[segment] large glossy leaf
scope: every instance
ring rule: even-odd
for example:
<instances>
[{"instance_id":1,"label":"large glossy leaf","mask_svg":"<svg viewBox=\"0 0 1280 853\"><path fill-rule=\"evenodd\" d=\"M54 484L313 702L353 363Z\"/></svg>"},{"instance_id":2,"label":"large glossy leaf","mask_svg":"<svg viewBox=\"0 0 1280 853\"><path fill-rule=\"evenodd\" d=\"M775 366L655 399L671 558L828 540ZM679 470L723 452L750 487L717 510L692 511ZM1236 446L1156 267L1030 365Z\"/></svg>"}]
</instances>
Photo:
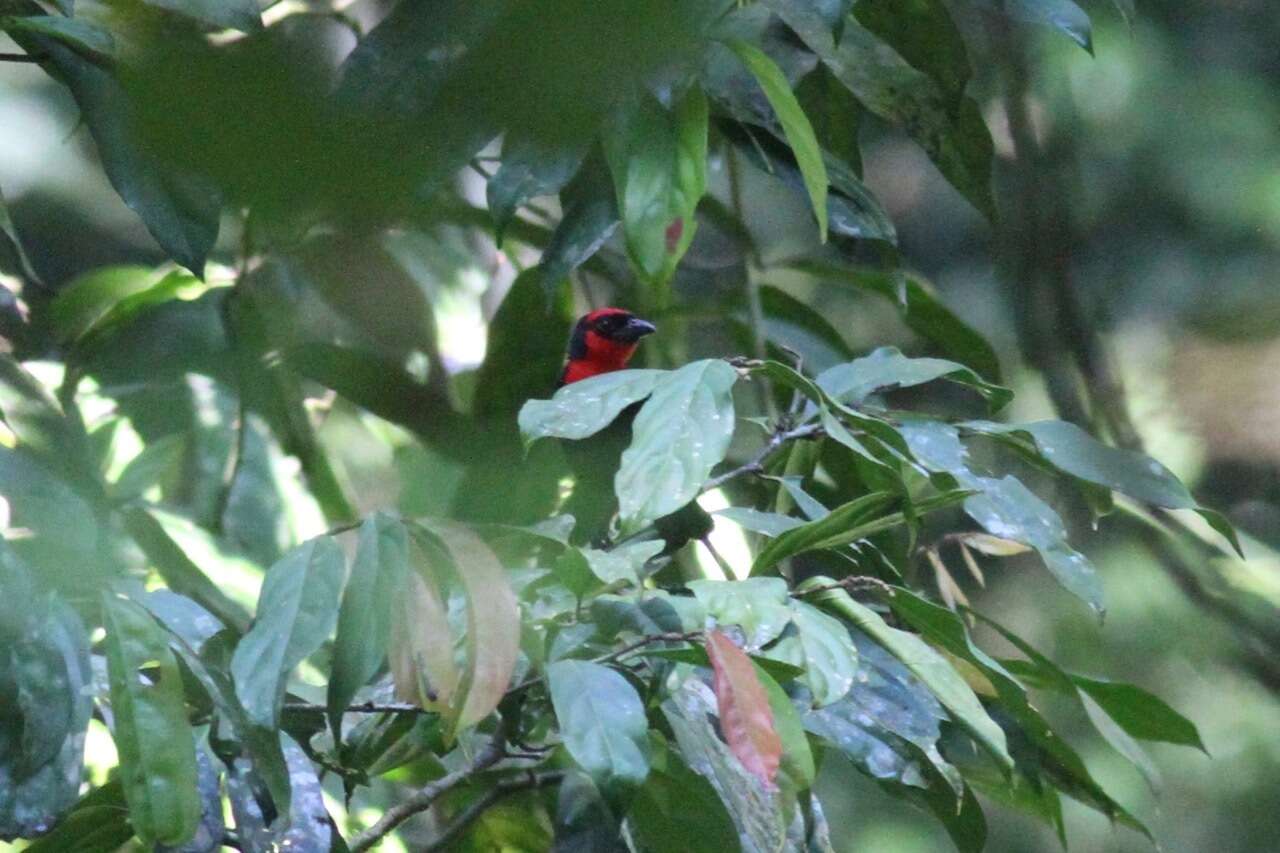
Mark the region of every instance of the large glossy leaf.
<instances>
[{"instance_id":1,"label":"large glossy leaf","mask_svg":"<svg viewBox=\"0 0 1280 853\"><path fill-rule=\"evenodd\" d=\"M786 77L773 60L761 49L745 41L730 41L730 47L756 79L769 102L791 148L803 178L819 228L820 239L825 243L827 232L827 197L828 179L822 153L813 130Z\"/></svg>"},{"instance_id":2,"label":"large glossy leaf","mask_svg":"<svg viewBox=\"0 0 1280 853\"><path fill-rule=\"evenodd\" d=\"M467 663L462 675L460 704L455 703L455 730L475 725L495 710L509 686L519 652L520 610L505 571L491 550L474 533L458 524L437 520L421 522L448 550L467 599Z\"/></svg>"},{"instance_id":3,"label":"large glossy leaf","mask_svg":"<svg viewBox=\"0 0 1280 853\"><path fill-rule=\"evenodd\" d=\"M268 570L259 598L254 624L237 645L231 661L231 671L239 698L251 720L264 727L275 728L289 673L328 638L336 623L344 572L344 558L338 546L328 537L318 537L292 550Z\"/></svg>"},{"instance_id":4,"label":"large glossy leaf","mask_svg":"<svg viewBox=\"0 0 1280 853\"><path fill-rule=\"evenodd\" d=\"M625 631L644 636L666 633L686 633L704 628L707 614L700 601L684 596L676 596L660 590L645 590L631 598L609 595L598 596L592 600L591 614L601 638L612 639Z\"/></svg>"},{"instance_id":5,"label":"large glossy leaf","mask_svg":"<svg viewBox=\"0 0 1280 853\"><path fill-rule=\"evenodd\" d=\"M781 759L782 743L775 725L773 712L754 665L746 654L724 633L716 629L706 634L706 650L714 671L714 686L721 728L730 749L745 769L767 786L774 785Z\"/></svg>"},{"instance_id":6,"label":"large glossy leaf","mask_svg":"<svg viewBox=\"0 0 1280 853\"><path fill-rule=\"evenodd\" d=\"M624 528L635 529L678 510L696 497L714 467L725 458L735 425L731 390L738 374L729 364L716 358L693 362L661 376L633 422L631 445L624 452L614 485Z\"/></svg>"},{"instance_id":7,"label":"large glossy leaf","mask_svg":"<svg viewBox=\"0 0 1280 853\"><path fill-rule=\"evenodd\" d=\"M1013 437L1023 434L1030 436L1042 458L1057 469L1087 482L1120 492L1145 503L1169 509L1194 509L1230 541L1238 553L1243 554L1233 528L1219 513L1199 506L1185 485L1168 469L1158 461L1142 453L1103 444L1077 425L1063 421L1048 420L1021 424L1006 424L978 421L961 424L963 429L985 434Z\"/></svg>"},{"instance_id":8,"label":"large glossy leaf","mask_svg":"<svg viewBox=\"0 0 1280 853\"><path fill-rule=\"evenodd\" d=\"M782 751L779 764L778 785L789 795L809 790L815 781L817 773L816 763L795 703L758 658L752 658L756 676L767 698Z\"/></svg>"},{"instance_id":9,"label":"large glossy leaf","mask_svg":"<svg viewBox=\"0 0 1280 853\"><path fill-rule=\"evenodd\" d=\"M817 601L846 619L866 633L896 657L930 689L959 725L963 726L1004 768L1012 768L1013 762L1008 752L1004 733L987 713L970 687L946 659L915 634L889 627L878 614L856 601L842 590L837 589L816 594ZM818 577L805 582L800 589L829 585L831 580Z\"/></svg>"},{"instance_id":10,"label":"large glossy leaf","mask_svg":"<svg viewBox=\"0 0 1280 853\"><path fill-rule=\"evenodd\" d=\"M519 410L519 426L526 445L540 438L553 437L576 440L589 437L607 426L628 406L650 395L656 384L667 374L659 370L622 370L596 376L564 386L549 400L531 399Z\"/></svg>"},{"instance_id":11,"label":"large glossy leaf","mask_svg":"<svg viewBox=\"0 0 1280 853\"><path fill-rule=\"evenodd\" d=\"M935 421L918 421L903 425L902 432L917 459L926 469L951 475L965 488L977 492L965 500L965 511L992 535L1034 547L1049 570L1064 587L1084 600L1100 614L1104 612L1101 584L1091 561L1068 545L1065 526L1056 512L1018 480L1008 475L999 479L977 475L969 468L968 453L955 427Z\"/></svg>"},{"instance_id":12,"label":"large glossy leaf","mask_svg":"<svg viewBox=\"0 0 1280 853\"><path fill-rule=\"evenodd\" d=\"M652 285L665 286L692 240L696 224L692 215L706 188L706 168L708 107L701 89L694 86L680 98L670 112L651 96L643 96L625 110L621 119L610 127L605 139L605 151L613 178L629 256L642 279Z\"/></svg>"},{"instance_id":13,"label":"large glossy leaf","mask_svg":"<svg viewBox=\"0 0 1280 853\"><path fill-rule=\"evenodd\" d=\"M343 711L359 689L371 679L386 658L390 635L391 612L397 595L402 595L408 580L408 537L404 526L396 519L380 513L369 517L361 526L356 552L343 594L337 625L327 697L328 713L335 740L341 742L341 723Z\"/></svg>"},{"instance_id":14,"label":"large glossy leaf","mask_svg":"<svg viewBox=\"0 0 1280 853\"><path fill-rule=\"evenodd\" d=\"M134 830L143 843L183 844L191 839L200 824L202 811L198 785L195 745L185 708L181 675L165 634L144 609L132 602L108 593L102 599L105 625L115 740L120 759L124 789Z\"/></svg>"},{"instance_id":15,"label":"large glossy leaf","mask_svg":"<svg viewBox=\"0 0 1280 853\"><path fill-rule=\"evenodd\" d=\"M895 781L908 786L925 787L928 775L922 757L954 777L955 771L946 764L938 749L941 722L948 719L946 712L918 677L901 662L861 631L853 628L849 634L859 653L856 679L851 689L839 702L804 713L803 723L807 730L824 739L848 758L861 770L874 778ZM920 754L915 754L903 744L916 745Z\"/></svg>"},{"instance_id":16,"label":"large glossy leaf","mask_svg":"<svg viewBox=\"0 0 1280 853\"><path fill-rule=\"evenodd\" d=\"M748 649L758 649L771 642L780 635L793 618L793 612L790 607L786 582L780 578L749 578L740 581L699 579L687 582L687 586L717 624L725 626L736 625L744 632Z\"/></svg>"},{"instance_id":17,"label":"large glossy leaf","mask_svg":"<svg viewBox=\"0 0 1280 853\"><path fill-rule=\"evenodd\" d=\"M647 726L644 709L638 694L625 678L605 666L585 661L564 660L549 665L547 675L552 700L566 748L577 763L608 793L617 793L642 784L649 772Z\"/></svg>"},{"instance_id":18,"label":"large glossy leaf","mask_svg":"<svg viewBox=\"0 0 1280 853\"><path fill-rule=\"evenodd\" d=\"M827 369L814 380L833 398L851 405L859 405L870 395L895 388L916 386L940 379L945 379L968 387L980 394L989 402L993 410L1000 410L1013 396L1008 389L987 382L967 367L952 361L934 358L908 358L894 347L880 347L865 357Z\"/></svg>"},{"instance_id":19,"label":"large glossy leaf","mask_svg":"<svg viewBox=\"0 0 1280 853\"><path fill-rule=\"evenodd\" d=\"M802 679L810 691L817 706L828 705L841 699L853 685L858 666L857 652L844 625L824 612L802 601L793 601L791 605L794 634L785 635L767 654L803 668Z\"/></svg>"},{"instance_id":20,"label":"large glossy leaf","mask_svg":"<svg viewBox=\"0 0 1280 853\"><path fill-rule=\"evenodd\" d=\"M956 109L935 82L925 73L918 71L879 38L850 18L838 42L820 12L807 0L765 0L869 111L899 126L916 140L956 189L980 211L991 218L995 209L990 186L992 147L991 137L975 102L964 98Z\"/></svg>"}]
</instances>

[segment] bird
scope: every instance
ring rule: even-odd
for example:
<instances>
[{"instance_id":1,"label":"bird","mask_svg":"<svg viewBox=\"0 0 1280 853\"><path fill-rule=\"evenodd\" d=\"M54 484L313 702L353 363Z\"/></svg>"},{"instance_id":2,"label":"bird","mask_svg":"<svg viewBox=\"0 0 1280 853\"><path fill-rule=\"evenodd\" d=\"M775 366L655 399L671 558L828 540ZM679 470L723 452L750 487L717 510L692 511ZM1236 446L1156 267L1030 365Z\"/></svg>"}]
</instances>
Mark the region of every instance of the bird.
<instances>
[{"instance_id":1,"label":"bird","mask_svg":"<svg viewBox=\"0 0 1280 853\"><path fill-rule=\"evenodd\" d=\"M608 542L611 522L618 509L613 482L623 452L631 442L633 421L642 404L638 402L624 409L609 426L587 439L566 443L565 454L574 475L574 487L563 509L575 519L573 540L579 544L601 545ZM574 326L568 345L566 359L556 384L557 389L596 376L626 368L643 338L657 331L654 324L621 307L604 307L582 316ZM711 530L711 518L694 501L677 511L656 521L653 532L665 542L663 555L672 554L691 539L704 537Z\"/></svg>"}]
</instances>

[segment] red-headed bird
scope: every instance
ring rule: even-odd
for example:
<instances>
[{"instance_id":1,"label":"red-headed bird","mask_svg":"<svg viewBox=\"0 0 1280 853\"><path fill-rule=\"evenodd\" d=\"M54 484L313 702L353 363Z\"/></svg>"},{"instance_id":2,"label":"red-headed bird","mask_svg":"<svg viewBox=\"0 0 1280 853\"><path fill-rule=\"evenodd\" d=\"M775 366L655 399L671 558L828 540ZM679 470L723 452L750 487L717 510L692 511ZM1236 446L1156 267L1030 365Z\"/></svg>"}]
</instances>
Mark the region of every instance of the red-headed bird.
<instances>
[{"instance_id":1,"label":"red-headed bird","mask_svg":"<svg viewBox=\"0 0 1280 853\"><path fill-rule=\"evenodd\" d=\"M607 538L611 519L618 509L613 483L622 453L630 444L632 422L641 404L637 403L624 410L610 426L586 440L566 443L565 451L575 476L574 488L564 510L575 517L574 540L580 543L598 543ZM622 308L608 307L590 312L578 321L570 338L566 361L556 387L626 368L642 338L657 331L653 324ZM668 543L664 553L671 553L690 540L709 533L711 520L694 501L684 508L654 522L657 533Z\"/></svg>"}]
</instances>

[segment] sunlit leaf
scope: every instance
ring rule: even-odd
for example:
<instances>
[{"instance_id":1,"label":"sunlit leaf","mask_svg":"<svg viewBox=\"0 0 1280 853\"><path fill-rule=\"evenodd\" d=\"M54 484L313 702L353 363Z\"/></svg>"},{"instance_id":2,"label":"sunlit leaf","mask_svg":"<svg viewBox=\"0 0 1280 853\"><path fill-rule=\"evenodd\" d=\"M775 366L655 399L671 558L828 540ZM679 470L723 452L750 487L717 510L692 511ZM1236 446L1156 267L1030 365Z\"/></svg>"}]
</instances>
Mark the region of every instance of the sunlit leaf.
<instances>
[{"instance_id":1,"label":"sunlit leaf","mask_svg":"<svg viewBox=\"0 0 1280 853\"><path fill-rule=\"evenodd\" d=\"M336 624L344 571L343 553L329 537L318 537L294 549L268 570L259 598L254 624L237 645L231 661L231 673L235 681L236 691L250 719L259 725L276 727L289 673L328 638Z\"/></svg>"},{"instance_id":2,"label":"sunlit leaf","mask_svg":"<svg viewBox=\"0 0 1280 853\"><path fill-rule=\"evenodd\" d=\"M402 594L407 583L408 553L408 536L399 520L376 513L362 524L356 551L339 610L327 699L327 709L335 739L341 742L341 722L343 710L361 687L371 679L386 658L390 635L390 619L396 596Z\"/></svg>"},{"instance_id":3,"label":"sunlit leaf","mask_svg":"<svg viewBox=\"0 0 1280 853\"><path fill-rule=\"evenodd\" d=\"M107 593L102 600L107 631L106 644L115 727L114 737L120 757L124 790L134 831L145 844L160 843L175 845L191 840L200 824L202 814L194 740L185 709L181 675L162 628L137 604Z\"/></svg>"},{"instance_id":4,"label":"sunlit leaf","mask_svg":"<svg viewBox=\"0 0 1280 853\"><path fill-rule=\"evenodd\" d=\"M825 242L827 234L827 193L828 179L822 153L812 127L785 76L769 56L757 47L745 41L735 40L729 43L734 52L755 77L770 103L798 163L818 223L820 239Z\"/></svg>"}]
</instances>

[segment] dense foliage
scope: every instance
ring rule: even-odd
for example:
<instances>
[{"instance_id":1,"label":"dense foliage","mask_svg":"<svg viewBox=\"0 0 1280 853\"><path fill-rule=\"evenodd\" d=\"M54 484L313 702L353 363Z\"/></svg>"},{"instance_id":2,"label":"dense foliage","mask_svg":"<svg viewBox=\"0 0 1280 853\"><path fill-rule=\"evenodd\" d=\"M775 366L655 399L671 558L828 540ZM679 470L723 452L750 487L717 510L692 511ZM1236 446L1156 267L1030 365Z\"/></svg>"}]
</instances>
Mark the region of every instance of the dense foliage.
<instances>
[{"instance_id":1,"label":"dense foliage","mask_svg":"<svg viewBox=\"0 0 1280 853\"><path fill-rule=\"evenodd\" d=\"M82 4L0 0L0 27L74 96L108 177L168 257L154 267L101 267L52 294L20 263L29 312L9 306L0 371L0 489L9 510L0 562L0 837L36 839L26 850L114 850L133 840L163 850L369 849L413 815L431 810L413 849L830 850L823 805L811 790L824 759L835 754L942 823L960 850L983 848L986 806L1026 809L1065 835L1061 794L1145 834L1036 705L1037 692L1069 697L1113 749L1154 781L1157 773L1140 740L1204 748L1193 724L1144 689L1067 672L966 599L993 560L1039 565L1102 619L1101 578L1068 532L1114 514L1164 536L1167 510L1193 510L1231 542L1234 532L1159 463L1067 421L997 422L1009 399L993 349L902 264L891 219L860 179L857 126L873 120L901 127L975 210L994 218L991 132L969 96L971 28L1016 45L1025 23L1050 25L1090 48L1089 18L1070 0L672 2L398 3L372 28L333 14L262 14L254 0ZM521 270L493 314L484 361L473 371L447 370L425 280L441 278L490 237ZM644 366L551 391L576 308L607 299L657 323ZM563 443L589 440L637 406L630 445L617 462L618 519L608 539L580 544L560 507L570 478ZM820 310L830 292L888 309L920 342L916 357L886 345L860 356ZM780 180L812 209L813 235L796 247L745 225L750 181ZM726 556L704 541L668 555L654 523L702 495L718 527L742 530L750 549ZM107 728L119 767L85 789L86 731ZM363 473L351 445L395 471L399 493ZM1020 654L996 658L973 639L982 625ZM321 783L362 809L339 822ZM459 173L484 176L486 206L470 199Z\"/></svg>"}]
</instances>

